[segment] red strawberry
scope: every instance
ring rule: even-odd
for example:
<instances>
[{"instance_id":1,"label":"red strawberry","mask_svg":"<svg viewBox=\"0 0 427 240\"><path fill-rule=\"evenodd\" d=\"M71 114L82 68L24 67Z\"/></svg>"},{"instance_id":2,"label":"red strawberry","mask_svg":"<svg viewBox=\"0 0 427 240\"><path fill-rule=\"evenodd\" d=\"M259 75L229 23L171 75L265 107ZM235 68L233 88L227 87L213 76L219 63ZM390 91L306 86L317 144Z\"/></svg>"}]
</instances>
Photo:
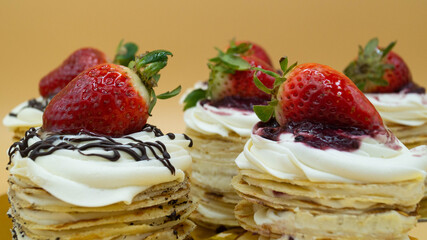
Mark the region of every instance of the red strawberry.
<instances>
[{"instance_id":1,"label":"red strawberry","mask_svg":"<svg viewBox=\"0 0 427 240\"><path fill-rule=\"evenodd\" d=\"M42 97L48 97L52 96L56 94L69 83L69 82L86 69L102 63L107 63L107 58L104 53L96 49L92 48L83 48L74 52L58 67L42 78L39 84L39 91Z\"/></svg>"},{"instance_id":2,"label":"red strawberry","mask_svg":"<svg viewBox=\"0 0 427 240\"><path fill-rule=\"evenodd\" d=\"M412 81L412 77L408 67L401 57L390 49L394 48L395 42L390 43L386 48L378 48L378 39L374 38L368 42L365 48L360 47L358 58L348 65L344 72L363 92L374 93L382 93L399 92Z\"/></svg>"},{"instance_id":3,"label":"red strawberry","mask_svg":"<svg viewBox=\"0 0 427 240\"><path fill-rule=\"evenodd\" d=\"M46 131L62 133L75 134L81 131L86 131L111 136L120 136L139 131L143 128L152 109L156 101L156 96L152 88L156 85L159 76L158 71L166 65L168 57L171 53L166 51L158 50L145 55L130 64L130 68L113 64L101 64L86 70L80 74L73 80L51 100L46 109L43 116L43 127ZM157 98L164 99L174 96L179 93L180 87L174 90L157 96Z\"/></svg>"},{"instance_id":4,"label":"red strawberry","mask_svg":"<svg viewBox=\"0 0 427 240\"><path fill-rule=\"evenodd\" d=\"M195 106L199 100L206 99L210 99L214 105L217 104L222 106L230 100L240 102L237 104L230 104L234 107L245 109L251 109L254 102L261 104L269 100L270 96L257 88L253 82L253 77L256 71L253 67L270 71L274 70L272 66L256 56L257 52L261 52L257 46L244 42L236 45L233 40L226 52L217 49L219 53L218 56L209 60L208 66L211 70L209 78L207 90L197 89L188 94L184 100L185 105L184 110ZM257 76L263 84L272 88L275 78L262 72L256 72ZM251 49L254 49L255 53L250 53Z\"/></svg>"},{"instance_id":5,"label":"red strawberry","mask_svg":"<svg viewBox=\"0 0 427 240\"><path fill-rule=\"evenodd\" d=\"M243 71L236 70L233 74L229 74L221 72L213 74L209 84L211 98L213 101L222 99L228 96L233 96L247 98L260 98L268 100L270 99L270 96L257 88L253 81L253 77L256 70L247 69L249 70L241 70ZM251 67L256 67L271 71L275 70L271 66L260 59L252 55L248 56L244 56L241 58L248 62ZM275 79L271 76L262 72L258 71L257 76L263 84L270 88L272 87Z\"/></svg>"},{"instance_id":6,"label":"red strawberry","mask_svg":"<svg viewBox=\"0 0 427 240\"><path fill-rule=\"evenodd\" d=\"M259 45L252 42L246 41L241 41L234 43L237 45L243 44L241 43L249 44L252 46L246 54L247 55L252 55L262 60L266 63L272 66L272 62L269 56L265 50L264 48L263 48Z\"/></svg>"},{"instance_id":7,"label":"red strawberry","mask_svg":"<svg viewBox=\"0 0 427 240\"><path fill-rule=\"evenodd\" d=\"M379 114L374 107L364 95L348 77L328 66L315 63L310 63L302 64L296 67L291 71L293 67L287 68L287 59L282 59L281 64L284 74L290 72L287 78L276 76L275 88L269 89L261 88L273 95L273 99L268 106L257 106L254 109L258 116L264 121L269 120L274 111L277 122L282 126L292 123L305 122L322 123L328 125L339 127L355 127L368 130L384 130L383 122Z\"/></svg>"}]
</instances>

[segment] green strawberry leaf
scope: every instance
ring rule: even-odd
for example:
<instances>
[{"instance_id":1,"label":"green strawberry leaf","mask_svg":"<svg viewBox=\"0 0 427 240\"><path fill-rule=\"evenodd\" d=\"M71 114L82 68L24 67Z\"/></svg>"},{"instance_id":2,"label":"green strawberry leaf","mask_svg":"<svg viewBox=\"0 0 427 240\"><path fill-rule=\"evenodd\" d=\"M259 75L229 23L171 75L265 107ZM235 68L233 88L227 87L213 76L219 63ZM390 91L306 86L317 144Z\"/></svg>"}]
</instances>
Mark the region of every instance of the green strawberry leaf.
<instances>
[{"instance_id":1,"label":"green strawberry leaf","mask_svg":"<svg viewBox=\"0 0 427 240\"><path fill-rule=\"evenodd\" d=\"M282 57L279 62L280 64L281 70L285 73L287 70L288 63L288 59L285 55L285 57Z\"/></svg>"},{"instance_id":2,"label":"green strawberry leaf","mask_svg":"<svg viewBox=\"0 0 427 240\"><path fill-rule=\"evenodd\" d=\"M253 67L250 69L260 71L266 74L276 78L281 77L278 73L272 71L266 70L262 68L257 67Z\"/></svg>"},{"instance_id":3,"label":"green strawberry leaf","mask_svg":"<svg viewBox=\"0 0 427 240\"><path fill-rule=\"evenodd\" d=\"M196 105L199 100L206 99L207 95L207 90L199 89L195 89L186 96L184 100L185 105L184 106L184 111L188 109L189 108L196 106Z\"/></svg>"},{"instance_id":4,"label":"green strawberry leaf","mask_svg":"<svg viewBox=\"0 0 427 240\"><path fill-rule=\"evenodd\" d=\"M135 60L135 57L138 50L138 46L134 43L130 42L123 45L123 40L121 40L118 47L117 46L116 54L115 59L114 57L113 63L125 66L128 66L129 62Z\"/></svg>"},{"instance_id":5,"label":"green strawberry leaf","mask_svg":"<svg viewBox=\"0 0 427 240\"><path fill-rule=\"evenodd\" d=\"M266 122L273 116L274 111L274 107L273 107L269 105L266 106L262 105L255 105L253 108L254 111L258 117L261 121Z\"/></svg>"},{"instance_id":6,"label":"green strawberry leaf","mask_svg":"<svg viewBox=\"0 0 427 240\"><path fill-rule=\"evenodd\" d=\"M370 81L376 85L381 86L388 86L389 84L389 82L380 77L381 78L371 78Z\"/></svg>"},{"instance_id":7,"label":"green strawberry leaf","mask_svg":"<svg viewBox=\"0 0 427 240\"><path fill-rule=\"evenodd\" d=\"M239 54L243 54L250 50L252 48L252 44L246 43L242 43L238 45L235 45L235 42L233 38L230 43L230 47L227 49L226 54L234 54L232 55Z\"/></svg>"},{"instance_id":8,"label":"green strawberry leaf","mask_svg":"<svg viewBox=\"0 0 427 240\"><path fill-rule=\"evenodd\" d=\"M378 39L376 38L374 38L370 40L365 47L364 52L364 54L368 56L373 54L375 53L378 46Z\"/></svg>"},{"instance_id":9,"label":"green strawberry leaf","mask_svg":"<svg viewBox=\"0 0 427 240\"><path fill-rule=\"evenodd\" d=\"M264 85L259 79L256 75L257 73L257 72L258 71L254 72L254 76L253 80L255 85L262 91L268 94L272 94L272 89L269 88Z\"/></svg>"},{"instance_id":10,"label":"green strawberry leaf","mask_svg":"<svg viewBox=\"0 0 427 240\"><path fill-rule=\"evenodd\" d=\"M138 69L147 65L151 63L160 62L167 62L168 58L168 56L172 56L174 55L170 52L166 50L156 50L152 51L142 55L137 63L137 67Z\"/></svg>"},{"instance_id":11,"label":"green strawberry leaf","mask_svg":"<svg viewBox=\"0 0 427 240\"><path fill-rule=\"evenodd\" d=\"M275 82L274 83L273 88L274 90L277 86L278 87L287 80L285 77L277 77L279 78L275 78Z\"/></svg>"},{"instance_id":12,"label":"green strawberry leaf","mask_svg":"<svg viewBox=\"0 0 427 240\"><path fill-rule=\"evenodd\" d=\"M298 62L293 63L289 68L288 66L287 70L283 73L283 77L284 76L288 73L294 68L298 65Z\"/></svg>"},{"instance_id":13,"label":"green strawberry leaf","mask_svg":"<svg viewBox=\"0 0 427 240\"><path fill-rule=\"evenodd\" d=\"M168 91L164 93L157 95L157 98L160 99L167 99L173 97L177 95L181 92L181 86L179 85L178 87L171 91Z\"/></svg>"},{"instance_id":14,"label":"green strawberry leaf","mask_svg":"<svg viewBox=\"0 0 427 240\"><path fill-rule=\"evenodd\" d=\"M228 66L234 70L238 70L240 71L249 69L251 66L249 63L240 57L235 55L225 54L224 55L220 55L219 57L223 63L227 64L227 66Z\"/></svg>"},{"instance_id":15,"label":"green strawberry leaf","mask_svg":"<svg viewBox=\"0 0 427 240\"><path fill-rule=\"evenodd\" d=\"M381 59L383 59L392 49L394 47L396 43L396 41L392 42L386 47L386 48L382 50L382 54Z\"/></svg>"}]
</instances>

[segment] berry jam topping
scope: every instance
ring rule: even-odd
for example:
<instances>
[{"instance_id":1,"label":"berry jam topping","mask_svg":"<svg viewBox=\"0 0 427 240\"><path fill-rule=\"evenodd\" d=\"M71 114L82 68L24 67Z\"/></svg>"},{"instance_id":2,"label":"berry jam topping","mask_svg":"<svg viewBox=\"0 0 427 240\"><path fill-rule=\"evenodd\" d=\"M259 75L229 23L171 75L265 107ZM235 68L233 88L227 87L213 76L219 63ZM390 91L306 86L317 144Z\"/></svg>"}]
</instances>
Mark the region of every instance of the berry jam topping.
<instances>
[{"instance_id":1,"label":"berry jam topping","mask_svg":"<svg viewBox=\"0 0 427 240\"><path fill-rule=\"evenodd\" d=\"M413 82L410 82L402 88L399 92L402 93L413 93L424 94L425 92L425 88L420 86Z\"/></svg>"},{"instance_id":2,"label":"berry jam topping","mask_svg":"<svg viewBox=\"0 0 427 240\"><path fill-rule=\"evenodd\" d=\"M318 123L312 123L307 121L295 123L296 122L291 122L284 126L280 126L273 117L269 122L259 122L254 128L254 133L262 137L270 140L279 141L280 134L285 133L292 133L295 137L294 142L301 142L312 147L324 150L330 148L342 151L353 151L359 149L361 142L361 136L373 136L377 133L371 131L353 127L339 127Z\"/></svg>"},{"instance_id":3,"label":"berry jam topping","mask_svg":"<svg viewBox=\"0 0 427 240\"><path fill-rule=\"evenodd\" d=\"M201 101L202 106L207 103L215 107L220 108L232 108L240 110L253 111L253 106L256 105L266 105L268 104L268 100L263 99L255 97L248 97L248 98L236 96L227 96L217 101L213 101L209 100L206 99Z\"/></svg>"},{"instance_id":4,"label":"berry jam topping","mask_svg":"<svg viewBox=\"0 0 427 240\"><path fill-rule=\"evenodd\" d=\"M35 161L37 157L49 155L59 150L67 150L78 151L81 155L88 156L97 156L112 161L118 161L122 153L126 153L132 157L135 161L149 161L150 159L147 153L150 152L159 161L175 175L175 167L169 162L170 156L165 146L161 141L145 142L129 136L122 137L133 141L128 143L122 143L115 141L112 137L83 132L84 136L80 134L74 136L54 134L47 134L46 138L29 145L29 140L36 137L41 139L40 135L43 131L31 127L26 133L24 138L19 141L14 143L9 149L9 161L8 165L10 165L12 156L18 151L22 157L27 157ZM154 126L147 124L143 129L143 131L154 133L156 137L163 136L162 132ZM95 148L100 148L104 150L106 154L100 153L87 153L86 151ZM175 135L171 133L166 135L172 140L175 139ZM190 147L192 142L187 135L183 137L190 140ZM88 142L85 144L78 144Z\"/></svg>"}]
</instances>

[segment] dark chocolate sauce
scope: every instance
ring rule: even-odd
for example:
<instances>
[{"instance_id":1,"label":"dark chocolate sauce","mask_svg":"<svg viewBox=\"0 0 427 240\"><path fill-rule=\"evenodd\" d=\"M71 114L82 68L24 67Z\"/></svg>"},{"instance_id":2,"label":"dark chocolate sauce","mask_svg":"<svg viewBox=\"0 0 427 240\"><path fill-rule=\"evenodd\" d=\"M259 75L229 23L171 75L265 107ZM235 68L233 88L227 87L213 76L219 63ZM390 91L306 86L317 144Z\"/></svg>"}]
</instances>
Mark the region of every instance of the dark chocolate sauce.
<instances>
[{"instance_id":1,"label":"dark chocolate sauce","mask_svg":"<svg viewBox=\"0 0 427 240\"><path fill-rule=\"evenodd\" d=\"M18 151L22 157L28 157L35 161L37 157L49 155L59 150L69 150L76 151L85 156L97 156L112 161L117 161L120 157L122 153L126 153L132 157L135 161L150 161L147 151L151 152L151 154L175 175L175 169L169 160L171 158L165 145L161 141L149 142L145 142L129 136L122 137L134 141L129 143L122 143L115 141L112 137L106 136L102 136L92 133L83 133L89 136L69 136L54 134L48 134L46 138L29 146L28 141L35 137L40 138L40 130L31 127L25 134L24 138L19 141L14 143L9 149L9 161L8 165L10 165L12 156ZM150 132L154 132L156 137L164 136L162 132L154 126L147 124L142 131ZM105 154L85 153L85 151L94 148L102 148L106 152ZM170 133L166 135L171 139L175 139L175 135ZM190 147L193 145L192 141L188 136L184 135L185 139L190 140ZM75 144L89 142L89 143L78 146Z\"/></svg>"},{"instance_id":2,"label":"dark chocolate sauce","mask_svg":"<svg viewBox=\"0 0 427 240\"><path fill-rule=\"evenodd\" d=\"M244 98L246 97L233 96L229 96L217 101L213 101L206 99L201 101L202 106L207 103L214 107L221 108L221 107L238 109L240 110L253 111L253 106L256 105L267 105L269 100L254 97Z\"/></svg>"},{"instance_id":3,"label":"dark chocolate sauce","mask_svg":"<svg viewBox=\"0 0 427 240\"><path fill-rule=\"evenodd\" d=\"M270 121L265 123L261 122L254 127L254 133L270 140L278 141L281 133L292 133L295 137L294 141L304 143L312 147L320 149L327 149L331 148L343 151L353 151L359 149L361 142L361 136L372 136L375 134L371 131L353 127L340 127L319 123L304 122L294 123L290 123L281 127L273 117Z\"/></svg>"},{"instance_id":4,"label":"dark chocolate sauce","mask_svg":"<svg viewBox=\"0 0 427 240\"><path fill-rule=\"evenodd\" d=\"M143 127L142 131L149 132L153 132L156 137L159 137L164 135L161 130L156 127L156 126L148 124L147 124Z\"/></svg>"},{"instance_id":5,"label":"dark chocolate sauce","mask_svg":"<svg viewBox=\"0 0 427 240\"><path fill-rule=\"evenodd\" d=\"M193 141L188 135L184 134L183 135L185 139L190 141L189 145L187 146L192 147L193 145Z\"/></svg>"},{"instance_id":6,"label":"dark chocolate sauce","mask_svg":"<svg viewBox=\"0 0 427 240\"><path fill-rule=\"evenodd\" d=\"M38 101L37 99L32 99L28 101L26 106L23 108L34 108L39 110L43 112L52 98L53 97L48 97L50 98L43 98L42 101ZM18 114L10 112L12 113L9 113L9 116L13 117L17 117L17 115Z\"/></svg>"}]
</instances>

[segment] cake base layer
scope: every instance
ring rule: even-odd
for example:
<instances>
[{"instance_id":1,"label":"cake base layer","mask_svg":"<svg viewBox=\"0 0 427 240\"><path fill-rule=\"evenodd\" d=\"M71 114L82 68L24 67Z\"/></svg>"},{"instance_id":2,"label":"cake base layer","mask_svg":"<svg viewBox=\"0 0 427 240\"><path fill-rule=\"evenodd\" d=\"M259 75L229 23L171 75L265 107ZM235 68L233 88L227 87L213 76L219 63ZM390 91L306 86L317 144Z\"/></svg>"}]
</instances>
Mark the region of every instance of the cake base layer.
<instances>
[{"instance_id":1,"label":"cake base layer","mask_svg":"<svg viewBox=\"0 0 427 240\"><path fill-rule=\"evenodd\" d=\"M234 161L243 148L247 138L243 138L235 134L227 137L223 137L218 135L207 135L201 134L190 129L186 129L186 134L193 139L194 145L190 151L193 161L191 176L191 181L194 187L191 194L194 200L200 203L197 210L192 214L191 219L201 226L212 229L216 229L221 226L230 227L236 227L238 225L233 212L235 206L240 199L231 185L231 180L238 172L237 167Z\"/></svg>"},{"instance_id":2,"label":"cake base layer","mask_svg":"<svg viewBox=\"0 0 427 240\"><path fill-rule=\"evenodd\" d=\"M367 240L392 239L399 240L408 239L407 232L416 225L416 217L411 217L405 216L395 211L389 211L378 213L369 213L356 215L339 213L316 212L302 209L277 210L243 200L236 206L236 216L243 228L249 231L257 233L264 237L274 239L287 239L286 236L290 236L294 239L309 240L325 239L356 240Z\"/></svg>"},{"instance_id":3,"label":"cake base layer","mask_svg":"<svg viewBox=\"0 0 427 240\"><path fill-rule=\"evenodd\" d=\"M56 198L44 190L31 183L28 179L11 176L9 180L10 187L8 193L11 206L9 214L13 222L13 231L15 239L73 239L77 240L102 239L148 239L186 239L195 226L192 222L187 219L196 208L189 196L189 182L186 178L184 182L175 181L153 186L137 195L130 204L118 203L101 207L84 207L71 205Z\"/></svg>"}]
</instances>

